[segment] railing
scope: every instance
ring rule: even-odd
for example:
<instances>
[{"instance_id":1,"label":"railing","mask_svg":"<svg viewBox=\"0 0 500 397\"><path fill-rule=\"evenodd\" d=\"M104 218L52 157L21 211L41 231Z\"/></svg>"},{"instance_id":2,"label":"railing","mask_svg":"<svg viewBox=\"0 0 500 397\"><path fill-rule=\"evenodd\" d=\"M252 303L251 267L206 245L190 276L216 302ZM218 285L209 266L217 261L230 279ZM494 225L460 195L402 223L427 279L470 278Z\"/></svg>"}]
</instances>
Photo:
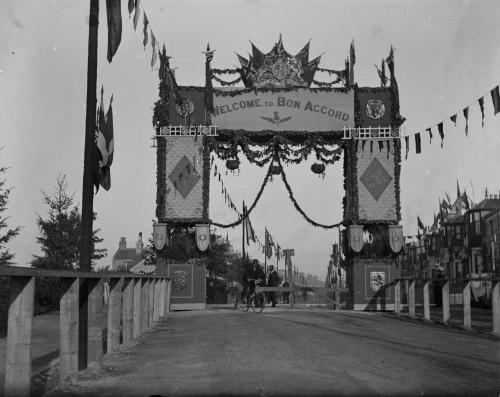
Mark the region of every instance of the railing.
<instances>
[{"instance_id":1,"label":"railing","mask_svg":"<svg viewBox=\"0 0 500 397\"><path fill-rule=\"evenodd\" d=\"M78 371L87 368L101 369L103 355L103 327L104 289L105 282L109 283L107 331L107 354L119 351L120 345L129 345L163 316L169 312L171 287L169 278L160 276L129 274L131 273L60 271L14 267L0 266L0 276L7 276L10 280L10 292L8 304L7 344L4 395L9 396L29 396L31 387L31 356L32 328L34 308L35 281L36 277L59 279L63 289L60 303L59 379L61 384L76 384Z\"/></svg>"},{"instance_id":2,"label":"railing","mask_svg":"<svg viewBox=\"0 0 500 397\"><path fill-rule=\"evenodd\" d=\"M426 320L431 320L430 300L430 287L431 283L440 283L442 311L441 320L444 323L449 323L451 318L450 305L450 282L459 282L463 283L461 290L462 294L463 329L472 329L471 306L471 283L475 281L488 281L492 283L491 294L492 327L491 332L495 335L500 336L500 277L494 276L492 277L478 277L462 280L457 280L442 278L437 278L426 280L420 280L423 284L422 288L423 302L423 318ZM417 317L416 312L416 285L417 279L409 277L396 279L393 283L395 290L395 301L394 312L401 315L403 306L402 301L401 287L404 282L407 293L407 300L408 316L413 318Z\"/></svg>"}]
</instances>

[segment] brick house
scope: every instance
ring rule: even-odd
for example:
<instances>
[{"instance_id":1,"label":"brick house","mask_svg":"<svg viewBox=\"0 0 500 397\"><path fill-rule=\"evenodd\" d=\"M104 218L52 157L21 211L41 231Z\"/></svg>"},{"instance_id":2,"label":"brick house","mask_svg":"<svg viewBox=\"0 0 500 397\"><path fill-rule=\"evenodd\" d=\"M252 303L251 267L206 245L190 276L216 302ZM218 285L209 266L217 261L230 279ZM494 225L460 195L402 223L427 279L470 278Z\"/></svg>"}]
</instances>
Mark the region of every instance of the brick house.
<instances>
[{"instance_id":1,"label":"brick house","mask_svg":"<svg viewBox=\"0 0 500 397\"><path fill-rule=\"evenodd\" d=\"M140 262L145 258L145 251L144 246L142 240L142 233L139 233L138 239L136 243L135 248L127 248L126 238L121 236L118 249L113 256L112 263L112 271L128 271Z\"/></svg>"}]
</instances>

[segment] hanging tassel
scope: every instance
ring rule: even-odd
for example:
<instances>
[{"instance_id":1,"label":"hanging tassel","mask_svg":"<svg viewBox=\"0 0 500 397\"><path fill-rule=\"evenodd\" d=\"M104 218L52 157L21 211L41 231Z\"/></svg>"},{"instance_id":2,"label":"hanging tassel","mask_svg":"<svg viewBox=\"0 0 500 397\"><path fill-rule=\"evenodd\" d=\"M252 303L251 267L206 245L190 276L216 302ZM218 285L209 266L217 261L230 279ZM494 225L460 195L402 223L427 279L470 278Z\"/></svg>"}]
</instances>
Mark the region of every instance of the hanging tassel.
<instances>
[{"instance_id":1,"label":"hanging tassel","mask_svg":"<svg viewBox=\"0 0 500 397\"><path fill-rule=\"evenodd\" d=\"M441 122L437 125L438 127L439 134L441 138L441 148L443 148L444 135L443 126L443 122Z\"/></svg>"},{"instance_id":2,"label":"hanging tassel","mask_svg":"<svg viewBox=\"0 0 500 397\"><path fill-rule=\"evenodd\" d=\"M390 151L390 141L388 140L386 141L387 155L387 159L389 159Z\"/></svg>"},{"instance_id":3,"label":"hanging tassel","mask_svg":"<svg viewBox=\"0 0 500 397\"><path fill-rule=\"evenodd\" d=\"M383 147L383 142L384 141L380 140L378 142L379 149L379 153L382 151Z\"/></svg>"},{"instance_id":4,"label":"hanging tassel","mask_svg":"<svg viewBox=\"0 0 500 397\"><path fill-rule=\"evenodd\" d=\"M143 25L143 32L144 36L143 43L144 49L145 49L148 42L148 30L147 32L149 22L146 14L144 12Z\"/></svg>"},{"instance_id":5,"label":"hanging tassel","mask_svg":"<svg viewBox=\"0 0 500 397\"><path fill-rule=\"evenodd\" d=\"M480 107L482 119L482 127L484 127L484 97L482 97L478 99L478 102Z\"/></svg>"},{"instance_id":6,"label":"hanging tassel","mask_svg":"<svg viewBox=\"0 0 500 397\"><path fill-rule=\"evenodd\" d=\"M466 122L465 125L465 131L466 137L468 134L468 120L469 108L467 107L463 109L463 114Z\"/></svg>"},{"instance_id":7,"label":"hanging tassel","mask_svg":"<svg viewBox=\"0 0 500 397\"><path fill-rule=\"evenodd\" d=\"M431 129L432 128L427 128L426 130L429 134L429 144L431 144L433 136Z\"/></svg>"},{"instance_id":8,"label":"hanging tassel","mask_svg":"<svg viewBox=\"0 0 500 397\"><path fill-rule=\"evenodd\" d=\"M131 15L135 8L135 0L129 0L128 3L128 5L129 19Z\"/></svg>"},{"instance_id":9,"label":"hanging tassel","mask_svg":"<svg viewBox=\"0 0 500 397\"><path fill-rule=\"evenodd\" d=\"M370 154L374 153L373 152L373 140L370 140Z\"/></svg>"},{"instance_id":10,"label":"hanging tassel","mask_svg":"<svg viewBox=\"0 0 500 397\"><path fill-rule=\"evenodd\" d=\"M136 30L140 16L140 0L136 0L135 3L135 10L133 22L134 26L134 31L136 31Z\"/></svg>"},{"instance_id":11,"label":"hanging tassel","mask_svg":"<svg viewBox=\"0 0 500 397\"><path fill-rule=\"evenodd\" d=\"M421 138L420 133L416 133L418 134L415 134L415 139L416 153L419 154L421 153Z\"/></svg>"},{"instance_id":12,"label":"hanging tassel","mask_svg":"<svg viewBox=\"0 0 500 397\"><path fill-rule=\"evenodd\" d=\"M494 109L494 113L495 115L500 112L500 96L499 87L498 85L493 89L491 91L491 96Z\"/></svg>"},{"instance_id":13,"label":"hanging tassel","mask_svg":"<svg viewBox=\"0 0 500 397\"><path fill-rule=\"evenodd\" d=\"M406 152L405 156L405 160L407 160L408 155L409 151L409 137L407 136L405 136Z\"/></svg>"},{"instance_id":14,"label":"hanging tassel","mask_svg":"<svg viewBox=\"0 0 500 397\"><path fill-rule=\"evenodd\" d=\"M450 117L450 119L454 124L456 127L457 115L458 114L454 114L454 115Z\"/></svg>"}]
</instances>

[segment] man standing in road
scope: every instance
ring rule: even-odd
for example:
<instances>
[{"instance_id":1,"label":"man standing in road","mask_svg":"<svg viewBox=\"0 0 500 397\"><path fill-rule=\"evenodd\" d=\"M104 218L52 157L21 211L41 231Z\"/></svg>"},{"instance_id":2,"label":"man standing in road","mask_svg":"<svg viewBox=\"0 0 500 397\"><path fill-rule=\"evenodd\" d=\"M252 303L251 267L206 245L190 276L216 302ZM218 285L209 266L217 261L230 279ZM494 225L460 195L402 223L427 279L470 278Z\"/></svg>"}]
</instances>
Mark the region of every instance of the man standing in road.
<instances>
[{"instance_id":1,"label":"man standing in road","mask_svg":"<svg viewBox=\"0 0 500 397\"><path fill-rule=\"evenodd\" d=\"M269 269L269 274L267 282L267 286L270 287L278 287L279 285L279 277L278 273L274 270L274 266L270 264ZM272 303L272 307L276 307L276 293L274 292L269 292L269 296L268 297L269 299Z\"/></svg>"}]
</instances>

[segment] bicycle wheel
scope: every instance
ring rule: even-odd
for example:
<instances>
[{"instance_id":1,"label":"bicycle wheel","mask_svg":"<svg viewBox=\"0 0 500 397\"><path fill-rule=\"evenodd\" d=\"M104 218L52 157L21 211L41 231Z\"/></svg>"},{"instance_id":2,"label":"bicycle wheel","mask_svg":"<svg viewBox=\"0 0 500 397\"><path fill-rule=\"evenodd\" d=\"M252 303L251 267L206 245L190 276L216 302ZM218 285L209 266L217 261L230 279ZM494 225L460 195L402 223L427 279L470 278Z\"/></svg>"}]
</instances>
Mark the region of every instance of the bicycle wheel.
<instances>
[{"instance_id":1,"label":"bicycle wheel","mask_svg":"<svg viewBox=\"0 0 500 397\"><path fill-rule=\"evenodd\" d=\"M249 302L248 304L248 299L250 298L246 298L244 299L243 299L240 305L241 305L241 310L244 312L248 312L248 311L250 307Z\"/></svg>"},{"instance_id":2,"label":"bicycle wheel","mask_svg":"<svg viewBox=\"0 0 500 397\"><path fill-rule=\"evenodd\" d=\"M265 304L265 297L263 293L261 292L257 292L259 293L256 293L252 300L252 308L255 313L259 313L262 312L263 309Z\"/></svg>"}]
</instances>

